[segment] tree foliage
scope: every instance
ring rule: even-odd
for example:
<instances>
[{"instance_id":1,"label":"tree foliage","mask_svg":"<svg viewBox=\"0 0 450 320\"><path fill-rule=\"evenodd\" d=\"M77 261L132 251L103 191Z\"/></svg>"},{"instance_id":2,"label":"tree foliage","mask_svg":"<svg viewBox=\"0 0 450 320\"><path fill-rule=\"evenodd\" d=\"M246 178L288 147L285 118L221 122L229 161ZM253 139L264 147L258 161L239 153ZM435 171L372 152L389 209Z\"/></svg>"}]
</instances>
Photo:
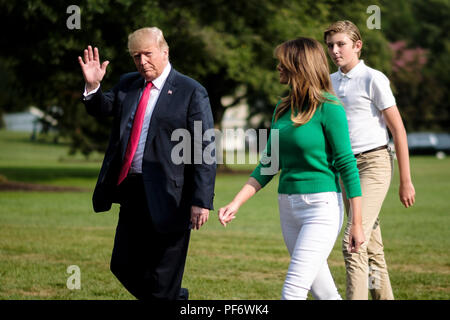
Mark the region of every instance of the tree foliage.
<instances>
[{"instance_id":1,"label":"tree foliage","mask_svg":"<svg viewBox=\"0 0 450 320\"><path fill-rule=\"evenodd\" d=\"M363 58L367 64L392 76L392 60L395 56L388 43L404 39L410 48L420 47L428 50L425 81L431 81L433 87L421 82L416 99L407 104L403 98L410 84L408 73L391 79L399 97L399 107L404 105L408 124L419 127L424 125L413 121L409 115L421 108L417 103L427 101L428 120L439 127L449 123L436 121L438 108L448 104L448 72L442 72L448 65L449 43L440 24L442 20L448 25L448 3L444 0L385 1L289 0L204 0L85 0L77 2L81 12L81 29L67 29L66 22L70 15L66 11L70 1L26 0L12 2L0 0L0 20L5 31L4 47L0 54L0 110L8 111L20 109L32 104L44 110L55 105L62 107L64 112L59 129L61 134L71 138L73 150L80 150L87 155L94 150L104 150L107 141L109 123L98 121L87 116L80 100L84 85L77 58L88 44L99 47L101 59L111 61L101 86L108 89L116 82L121 74L136 69L126 49L128 34L137 28L154 25L162 29L170 47L170 60L175 68L197 80L205 86L209 93L215 121L218 126L225 110L221 100L225 96L234 96L236 104L244 98L250 108L250 115L261 113L269 120L275 103L286 89L279 84L273 50L281 42L300 36L312 37L322 41L323 31L332 21L347 19L354 21L360 28L364 39ZM367 7L374 3L381 7L382 30L371 30L366 27ZM336 68L330 63L332 72Z\"/></svg>"},{"instance_id":2,"label":"tree foliage","mask_svg":"<svg viewBox=\"0 0 450 320\"><path fill-rule=\"evenodd\" d=\"M407 44L403 51L408 50L418 52L426 58L426 63L422 64L413 62L412 70L401 69L392 74L392 78L398 104L403 112L408 130L439 130L448 131L450 127L450 109L448 89L450 85L450 41L446 32L450 27L450 3L446 0L433 0L429 1L415 0L405 0L389 1L385 0L382 4L390 14L390 18L386 22L386 27L384 31L388 40L395 42L401 40ZM408 64L408 55L403 55L405 64Z\"/></svg>"}]
</instances>

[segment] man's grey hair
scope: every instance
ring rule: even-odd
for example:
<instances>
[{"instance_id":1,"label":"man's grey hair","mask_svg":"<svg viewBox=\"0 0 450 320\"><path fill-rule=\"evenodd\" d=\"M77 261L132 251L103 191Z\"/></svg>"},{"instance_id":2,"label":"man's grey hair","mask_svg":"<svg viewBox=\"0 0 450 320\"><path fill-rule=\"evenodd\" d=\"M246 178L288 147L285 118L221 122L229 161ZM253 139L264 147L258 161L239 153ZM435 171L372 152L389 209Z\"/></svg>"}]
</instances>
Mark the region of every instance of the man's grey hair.
<instances>
[{"instance_id":1,"label":"man's grey hair","mask_svg":"<svg viewBox=\"0 0 450 320\"><path fill-rule=\"evenodd\" d=\"M128 49L130 54L137 51L137 50L142 48L143 45L147 45L150 43L156 43L160 49L164 49L168 50L169 47L164 37L162 32L159 28L155 27L145 27L147 28L142 28L135 31L128 36Z\"/></svg>"}]
</instances>

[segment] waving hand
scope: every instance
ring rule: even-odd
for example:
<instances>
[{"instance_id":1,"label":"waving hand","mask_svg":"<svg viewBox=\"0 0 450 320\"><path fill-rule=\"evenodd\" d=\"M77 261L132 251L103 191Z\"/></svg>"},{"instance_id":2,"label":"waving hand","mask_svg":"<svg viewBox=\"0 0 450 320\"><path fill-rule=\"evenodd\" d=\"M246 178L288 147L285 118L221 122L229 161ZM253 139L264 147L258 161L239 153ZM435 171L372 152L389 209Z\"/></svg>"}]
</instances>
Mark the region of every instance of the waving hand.
<instances>
[{"instance_id":1,"label":"waving hand","mask_svg":"<svg viewBox=\"0 0 450 320\"><path fill-rule=\"evenodd\" d=\"M106 69L110 61L105 61L102 63L100 63L99 53L97 48L92 49L90 45L88 48L84 50L84 59L79 56L78 59L86 84L86 89L88 92L93 90L98 87L106 72Z\"/></svg>"}]
</instances>

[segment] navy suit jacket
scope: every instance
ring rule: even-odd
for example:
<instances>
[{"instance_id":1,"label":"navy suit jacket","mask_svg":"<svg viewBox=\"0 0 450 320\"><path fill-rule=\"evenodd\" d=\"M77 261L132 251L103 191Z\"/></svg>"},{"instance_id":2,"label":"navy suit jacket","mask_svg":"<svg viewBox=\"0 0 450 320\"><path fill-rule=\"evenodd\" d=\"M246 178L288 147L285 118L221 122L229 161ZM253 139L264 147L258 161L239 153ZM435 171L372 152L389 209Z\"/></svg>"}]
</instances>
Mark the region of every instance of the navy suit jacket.
<instances>
[{"instance_id":1,"label":"navy suit jacket","mask_svg":"<svg viewBox=\"0 0 450 320\"><path fill-rule=\"evenodd\" d=\"M216 161L194 161L194 154L210 150L209 154L215 158L214 136L210 141L201 139L201 143L194 143L194 121L201 121L201 135L207 130L215 128L207 91L196 81L178 72L172 68L161 91L152 114L143 156L142 170L145 192L151 216L156 229L161 232L173 232L188 229L190 224L190 209L193 205L212 210L216 169ZM95 212L109 211L113 202L119 203L120 199L117 186L118 176L129 138L133 119L144 83L144 78L136 71L121 76L118 84L108 92L103 93L100 88L95 94L83 100L88 113L96 117L113 117L113 121L109 144L103 162L93 196L93 206ZM172 149L180 144L181 138L172 142L172 133L177 129L185 129L189 134L191 151L185 154L190 155L189 162L178 164L172 160Z\"/></svg>"}]
</instances>

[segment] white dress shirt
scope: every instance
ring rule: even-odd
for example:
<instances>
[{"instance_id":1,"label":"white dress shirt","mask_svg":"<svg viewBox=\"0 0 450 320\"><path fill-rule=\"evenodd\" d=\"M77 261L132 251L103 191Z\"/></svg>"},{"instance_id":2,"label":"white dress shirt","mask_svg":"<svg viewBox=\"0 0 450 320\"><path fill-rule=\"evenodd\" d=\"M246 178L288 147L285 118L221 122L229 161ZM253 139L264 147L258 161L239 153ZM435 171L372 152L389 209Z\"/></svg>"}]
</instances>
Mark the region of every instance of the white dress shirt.
<instances>
[{"instance_id":1,"label":"white dress shirt","mask_svg":"<svg viewBox=\"0 0 450 320\"><path fill-rule=\"evenodd\" d=\"M349 129L352 150L354 154L373 149L388 143L389 139L385 121L381 111L397 104L390 87L388 78L381 72L365 65L363 59L361 61L345 75L340 69L331 75L332 84L335 92L343 104L346 112Z\"/></svg>"},{"instance_id":2,"label":"white dress shirt","mask_svg":"<svg viewBox=\"0 0 450 320\"><path fill-rule=\"evenodd\" d=\"M152 114L154 110L156 103L167 78L171 70L171 64L167 62L167 64L160 76L152 81L153 85L150 91L150 96L147 105L146 109L142 128L138 145L131 164L130 173L142 173L142 162L145 145L148 131ZM86 91L86 87L83 95L85 98L97 92L100 87L99 85L96 89L88 93Z\"/></svg>"}]
</instances>

